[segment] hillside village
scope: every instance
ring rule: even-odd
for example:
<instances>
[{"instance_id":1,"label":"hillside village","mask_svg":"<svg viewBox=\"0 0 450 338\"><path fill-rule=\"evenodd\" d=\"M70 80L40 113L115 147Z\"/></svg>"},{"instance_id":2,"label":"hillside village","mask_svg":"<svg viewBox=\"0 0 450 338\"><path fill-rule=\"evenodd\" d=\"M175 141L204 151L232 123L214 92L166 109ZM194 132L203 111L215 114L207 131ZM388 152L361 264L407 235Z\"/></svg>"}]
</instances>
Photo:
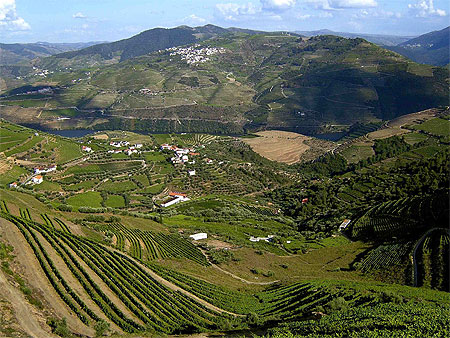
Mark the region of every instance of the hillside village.
<instances>
[{"instance_id":1,"label":"hillside village","mask_svg":"<svg viewBox=\"0 0 450 338\"><path fill-rule=\"evenodd\" d=\"M169 48L160 52L169 52L169 56L177 56L177 55L181 56L181 60L184 60L189 65L208 62L211 59L208 57L217 54L222 54L226 52L225 48L219 47L221 48L211 47L203 47L199 44L195 44L189 47L175 47Z\"/></svg>"}]
</instances>

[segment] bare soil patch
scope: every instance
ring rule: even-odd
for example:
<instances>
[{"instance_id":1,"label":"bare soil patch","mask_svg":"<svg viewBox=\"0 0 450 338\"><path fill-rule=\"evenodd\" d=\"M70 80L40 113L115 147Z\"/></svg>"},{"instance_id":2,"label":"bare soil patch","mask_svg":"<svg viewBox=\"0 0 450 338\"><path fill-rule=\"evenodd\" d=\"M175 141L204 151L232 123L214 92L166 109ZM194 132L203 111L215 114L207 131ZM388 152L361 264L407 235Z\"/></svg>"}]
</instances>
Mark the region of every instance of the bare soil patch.
<instances>
[{"instance_id":1,"label":"bare soil patch","mask_svg":"<svg viewBox=\"0 0 450 338\"><path fill-rule=\"evenodd\" d=\"M97 140L107 140L109 138L107 134L95 134L97 135L93 135L93 138Z\"/></svg>"},{"instance_id":2,"label":"bare soil patch","mask_svg":"<svg viewBox=\"0 0 450 338\"><path fill-rule=\"evenodd\" d=\"M259 137L253 138L247 138L241 139L252 148L252 150L264 157L274 161L282 162L292 164L300 161L302 156L310 147L309 145L305 144L305 141L310 140L310 137L292 132L278 131L275 130L271 131L264 131L256 133Z\"/></svg>"},{"instance_id":3,"label":"bare soil patch","mask_svg":"<svg viewBox=\"0 0 450 338\"><path fill-rule=\"evenodd\" d=\"M89 336L93 336L94 330L84 325L67 307L50 284L44 273L40 267L34 253L16 226L4 219L0 217L0 234L2 234L2 238L6 239L14 248L13 254L16 256L15 261L20 262L21 271L16 271L26 280L28 284L40 294L46 303L45 307L53 312L57 317L61 318L66 317L68 326L72 331Z\"/></svg>"}]
</instances>

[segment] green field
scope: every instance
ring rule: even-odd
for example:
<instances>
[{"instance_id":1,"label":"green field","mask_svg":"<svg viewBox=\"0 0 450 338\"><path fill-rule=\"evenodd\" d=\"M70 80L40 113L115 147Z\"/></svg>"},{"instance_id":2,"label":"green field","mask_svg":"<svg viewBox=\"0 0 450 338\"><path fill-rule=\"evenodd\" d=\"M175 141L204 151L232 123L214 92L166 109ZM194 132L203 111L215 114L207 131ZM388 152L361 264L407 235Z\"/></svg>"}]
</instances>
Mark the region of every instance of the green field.
<instances>
[{"instance_id":1,"label":"green field","mask_svg":"<svg viewBox=\"0 0 450 338\"><path fill-rule=\"evenodd\" d=\"M373 150L372 146L362 146L352 145L346 149L342 151L341 155L350 163L356 163L362 160L366 159L375 154Z\"/></svg>"},{"instance_id":2,"label":"green field","mask_svg":"<svg viewBox=\"0 0 450 338\"><path fill-rule=\"evenodd\" d=\"M109 181L102 183L98 188L100 191L103 190L113 193L129 191L138 189L137 188L137 186L134 182L130 181Z\"/></svg>"},{"instance_id":3,"label":"green field","mask_svg":"<svg viewBox=\"0 0 450 338\"><path fill-rule=\"evenodd\" d=\"M68 198L67 200L67 204L77 207L83 207L81 206L90 207L101 207L102 198L99 192L98 192L91 191L83 193L77 194Z\"/></svg>"},{"instance_id":4,"label":"green field","mask_svg":"<svg viewBox=\"0 0 450 338\"><path fill-rule=\"evenodd\" d=\"M417 130L421 130L433 135L447 137L450 135L450 121L447 119L439 118L435 118L430 120L429 120L418 125L413 126L413 128Z\"/></svg>"},{"instance_id":5,"label":"green field","mask_svg":"<svg viewBox=\"0 0 450 338\"><path fill-rule=\"evenodd\" d=\"M105 202L105 205L108 207L116 208L125 207L125 202L123 197L122 196L114 195L108 195L108 196Z\"/></svg>"}]
</instances>

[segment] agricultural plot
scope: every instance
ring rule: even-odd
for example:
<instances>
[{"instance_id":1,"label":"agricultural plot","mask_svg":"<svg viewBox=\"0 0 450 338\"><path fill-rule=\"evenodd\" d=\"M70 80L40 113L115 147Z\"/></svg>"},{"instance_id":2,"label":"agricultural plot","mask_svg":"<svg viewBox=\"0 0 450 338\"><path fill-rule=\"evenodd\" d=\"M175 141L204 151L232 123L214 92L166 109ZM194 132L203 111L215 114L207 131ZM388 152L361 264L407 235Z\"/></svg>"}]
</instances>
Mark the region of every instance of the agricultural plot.
<instances>
[{"instance_id":1,"label":"agricultural plot","mask_svg":"<svg viewBox=\"0 0 450 338\"><path fill-rule=\"evenodd\" d=\"M364 160L374 155L375 153L372 146L368 145L351 145L351 146L347 148L340 153L349 163L356 163L362 160Z\"/></svg>"},{"instance_id":2,"label":"agricultural plot","mask_svg":"<svg viewBox=\"0 0 450 338\"><path fill-rule=\"evenodd\" d=\"M122 251L125 247L125 240L128 244L129 248L129 254L133 257L145 260L149 260L169 258L186 258L203 265L209 265L205 257L198 248L188 241L182 238L178 235L173 235L147 231L143 231L139 229L129 229L120 224L113 224L109 225L103 225L95 228L104 232L112 232L116 238L116 247Z\"/></svg>"},{"instance_id":3,"label":"agricultural plot","mask_svg":"<svg viewBox=\"0 0 450 338\"><path fill-rule=\"evenodd\" d=\"M252 148L252 150L264 157L274 161L284 162L290 164L300 161L302 154L306 152L310 147L304 142L310 139L310 137L295 133L280 131L264 131L256 133L259 137L253 138L243 138L242 140Z\"/></svg>"},{"instance_id":4,"label":"agricultural plot","mask_svg":"<svg viewBox=\"0 0 450 338\"><path fill-rule=\"evenodd\" d=\"M102 198L100 193L95 191L91 191L83 193L77 194L68 198L67 200L67 204L77 207L101 207Z\"/></svg>"},{"instance_id":5,"label":"agricultural plot","mask_svg":"<svg viewBox=\"0 0 450 338\"><path fill-rule=\"evenodd\" d=\"M450 134L450 122L448 119L440 118L434 118L417 125L412 125L414 126L410 127L416 130L422 131L432 135L446 137Z\"/></svg>"}]
</instances>

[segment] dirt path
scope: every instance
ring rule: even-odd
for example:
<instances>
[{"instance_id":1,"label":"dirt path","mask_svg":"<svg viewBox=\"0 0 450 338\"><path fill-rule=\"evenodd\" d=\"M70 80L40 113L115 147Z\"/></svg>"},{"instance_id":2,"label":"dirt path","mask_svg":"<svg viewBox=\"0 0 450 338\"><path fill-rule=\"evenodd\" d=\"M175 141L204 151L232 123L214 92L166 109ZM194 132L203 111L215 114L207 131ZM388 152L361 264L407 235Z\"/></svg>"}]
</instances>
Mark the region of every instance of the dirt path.
<instances>
[{"instance_id":1,"label":"dirt path","mask_svg":"<svg viewBox=\"0 0 450 338\"><path fill-rule=\"evenodd\" d=\"M216 265L211 263L213 267L228 275L229 275L234 278L239 280L244 283L248 284L265 285L270 285L279 282L279 280L272 281L268 282L259 282L249 281L234 274L228 271L227 271Z\"/></svg>"},{"instance_id":2,"label":"dirt path","mask_svg":"<svg viewBox=\"0 0 450 338\"><path fill-rule=\"evenodd\" d=\"M50 333L43 330L36 319L33 314L34 310L30 304L26 300L21 292L16 288L9 283L4 273L0 269L0 292L11 304L14 310L17 319L20 326L26 333L32 337L40 338L41 337L56 337Z\"/></svg>"},{"instance_id":3,"label":"dirt path","mask_svg":"<svg viewBox=\"0 0 450 338\"><path fill-rule=\"evenodd\" d=\"M210 264L215 268L224 273L234 278L239 280L244 283L248 284L261 285L270 285L279 282L279 280L272 281L268 282L256 282L247 280L232 273L223 269L217 265L211 262L206 254L203 250L199 248L200 250L207 259Z\"/></svg>"},{"instance_id":4,"label":"dirt path","mask_svg":"<svg viewBox=\"0 0 450 338\"><path fill-rule=\"evenodd\" d=\"M19 272L37 292L43 296L45 302L55 315L60 318L66 317L68 326L71 330L86 335L91 336L95 333L93 329L86 326L70 311L51 285L41 268L31 248L15 225L0 217L0 232L5 239L14 247L15 260L20 263L21 271ZM49 334L37 336L38 337L47 337Z\"/></svg>"}]
</instances>

